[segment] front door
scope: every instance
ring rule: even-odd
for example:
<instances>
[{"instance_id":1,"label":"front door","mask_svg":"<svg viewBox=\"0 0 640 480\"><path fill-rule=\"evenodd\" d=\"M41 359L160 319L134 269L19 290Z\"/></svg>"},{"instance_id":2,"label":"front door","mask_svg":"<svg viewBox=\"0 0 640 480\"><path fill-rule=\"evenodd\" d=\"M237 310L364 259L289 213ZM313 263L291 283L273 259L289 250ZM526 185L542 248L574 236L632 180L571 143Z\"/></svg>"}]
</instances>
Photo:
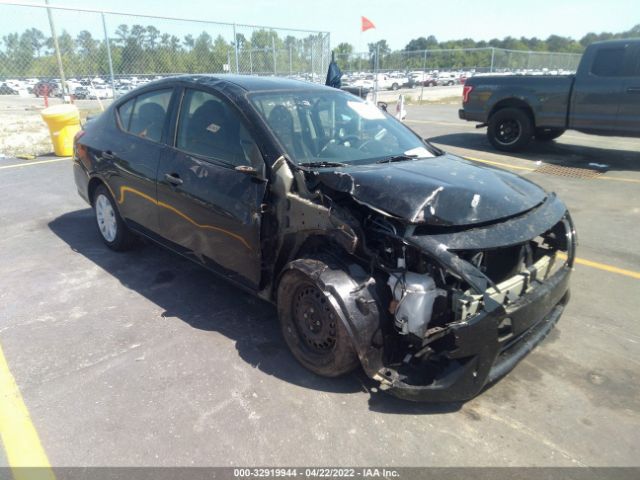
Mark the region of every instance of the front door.
<instances>
[{"instance_id":1,"label":"front door","mask_svg":"<svg viewBox=\"0 0 640 480\"><path fill-rule=\"evenodd\" d=\"M633 48L629 50L627 60L627 70L623 87L623 94L624 100L619 110L618 119L618 125L623 134L636 136L640 135L640 45L635 44Z\"/></svg>"},{"instance_id":2,"label":"front door","mask_svg":"<svg viewBox=\"0 0 640 480\"><path fill-rule=\"evenodd\" d=\"M158 172L157 180L160 229L163 236L178 250L219 271L229 278L256 289L260 280L260 219L260 209L266 189L266 182L247 172L252 163L245 153L244 145L253 143L235 108L212 93L195 89L184 89L180 103L174 142L163 157Z\"/></svg>"},{"instance_id":3,"label":"front door","mask_svg":"<svg viewBox=\"0 0 640 480\"><path fill-rule=\"evenodd\" d=\"M605 130L611 133L616 132L619 128L617 124L618 111L623 99L623 89L624 79L623 75L626 46L611 46L598 49L589 69L585 68L578 72L571 100L570 122L569 127L576 130L591 131Z\"/></svg>"}]
</instances>

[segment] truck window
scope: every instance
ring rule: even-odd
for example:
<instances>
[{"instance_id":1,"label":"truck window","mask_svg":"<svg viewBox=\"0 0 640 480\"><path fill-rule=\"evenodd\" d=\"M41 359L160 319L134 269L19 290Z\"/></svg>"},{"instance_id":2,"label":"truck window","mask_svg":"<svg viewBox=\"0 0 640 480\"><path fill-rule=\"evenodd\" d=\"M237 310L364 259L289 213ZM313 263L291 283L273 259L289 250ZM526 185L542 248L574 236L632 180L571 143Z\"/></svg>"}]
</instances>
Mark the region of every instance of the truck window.
<instances>
[{"instance_id":1,"label":"truck window","mask_svg":"<svg viewBox=\"0 0 640 480\"><path fill-rule=\"evenodd\" d=\"M626 50L623 46L618 48L603 48L596 52L596 55L591 69L591 73L598 76L607 77L619 77L624 75L624 59Z\"/></svg>"}]
</instances>

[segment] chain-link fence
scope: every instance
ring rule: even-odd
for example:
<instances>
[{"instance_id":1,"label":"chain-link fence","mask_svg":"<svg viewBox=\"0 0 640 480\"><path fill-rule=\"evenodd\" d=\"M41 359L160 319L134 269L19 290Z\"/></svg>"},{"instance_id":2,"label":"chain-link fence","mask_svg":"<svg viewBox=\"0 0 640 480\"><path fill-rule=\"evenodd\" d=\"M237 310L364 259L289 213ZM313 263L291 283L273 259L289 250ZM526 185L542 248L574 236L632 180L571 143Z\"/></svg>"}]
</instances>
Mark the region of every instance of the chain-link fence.
<instances>
[{"instance_id":1,"label":"chain-link fence","mask_svg":"<svg viewBox=\"0 0 640 480\"><path fill-rule=\"evenodd\" d=\"M363 73L376 71L383 72L390 72L394 71L403 72L417 71L428 72L462 72L483 73L487 72L504 73L564 73L575 72L581 57L581 54L512 50L489 47L485 48L443 49L383 52L366 52L346 54L337 54L336 60L343 71L349 73ZM380 55L376 63L376 54Z\"/></svg>"},{"instance_id":2,"label":"chain-link fence","mask_svg":"<svg viewBox=\"0 0 640 480\"><path fill-rule=\"evenodd\" d=\"M24 30L3 33L0 42L0 93L41 93L37 81L46 80L52 82L47 88L50 94L62 93L62 83L66 86L65 92L80 98L111 98L155 77L186 73L231 73L286 76L316 82L324 80L330 59L330 38L328 32L312 31L172 18L161 16L142 16L54 6L48 7L14 3L0 5L0 16L14 19L14 25L29 25Z\"/></svg>"}]
</instances>

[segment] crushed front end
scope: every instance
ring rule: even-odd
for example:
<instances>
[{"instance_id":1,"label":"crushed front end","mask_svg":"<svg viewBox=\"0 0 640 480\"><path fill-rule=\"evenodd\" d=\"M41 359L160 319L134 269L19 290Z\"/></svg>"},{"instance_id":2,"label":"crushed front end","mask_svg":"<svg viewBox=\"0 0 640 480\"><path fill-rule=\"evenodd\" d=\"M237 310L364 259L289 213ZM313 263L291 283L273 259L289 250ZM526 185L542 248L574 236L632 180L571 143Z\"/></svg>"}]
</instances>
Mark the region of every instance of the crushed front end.
<instances>
[{"instance_id":1,"label":"crushed front end","mask_svg":"<svg viewBox=\"0 0 640 480\"><path fill-rule=\"evenodd\" d=\"M467 228L395 224L389 217L373 216L365 223L366 248L382 272L378 285L386 278L386 288L378 288L381 293L380 302L386 308L387 321L381 322L385 348L376 350L381 355L368 355L363 364L368 374L380 383L380 388L402 398L419 401L462 401L477 395L484 387L504 375L545 337L559 318L569 298L569 279L576 248L576 237L571 218L564 205L554 194L550 194L542 204L527 212L499 222Z\"/></svg>"}]
</instances>

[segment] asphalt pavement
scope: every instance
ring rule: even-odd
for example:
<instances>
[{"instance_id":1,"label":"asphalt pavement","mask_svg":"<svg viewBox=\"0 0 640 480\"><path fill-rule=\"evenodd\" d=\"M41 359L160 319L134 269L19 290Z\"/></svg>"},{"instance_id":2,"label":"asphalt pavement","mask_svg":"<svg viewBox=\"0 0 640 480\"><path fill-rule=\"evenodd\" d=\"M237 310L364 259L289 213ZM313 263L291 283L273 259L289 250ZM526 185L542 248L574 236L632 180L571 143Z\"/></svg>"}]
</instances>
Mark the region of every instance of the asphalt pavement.
<instances>
[{"instance_id":1,"label":"asphalt pavement","mask_svg":"<svg viewBox=\"0 0 640 480\"><path fill-rule=\"evenodd\" d=\"M39 157L38 163L8 158L0 159L0 345L50 463L55 466L275 466L298 465L483 466L637 466L640 437L640 267L640 140L588 136L573 132L545 145L536 143L519 155L496 154L480 129L457 119L457 105L408 106L407 124L445 150L514 171L554 191L567 203L575 220L580 241L570 303L553 333L506 377L466 404L413 404L371 390L375 385L361 371L341 379L323 379L299 367L282 340L274 307L238 290L192 263L149 243L123 254L113 253L101 243L89 208L76 193L70 161ZM544 164L598 171L593 178L568 177L537 172ZM0 467L8 458L0 452Z\"/></svg>"}]
</instances>

